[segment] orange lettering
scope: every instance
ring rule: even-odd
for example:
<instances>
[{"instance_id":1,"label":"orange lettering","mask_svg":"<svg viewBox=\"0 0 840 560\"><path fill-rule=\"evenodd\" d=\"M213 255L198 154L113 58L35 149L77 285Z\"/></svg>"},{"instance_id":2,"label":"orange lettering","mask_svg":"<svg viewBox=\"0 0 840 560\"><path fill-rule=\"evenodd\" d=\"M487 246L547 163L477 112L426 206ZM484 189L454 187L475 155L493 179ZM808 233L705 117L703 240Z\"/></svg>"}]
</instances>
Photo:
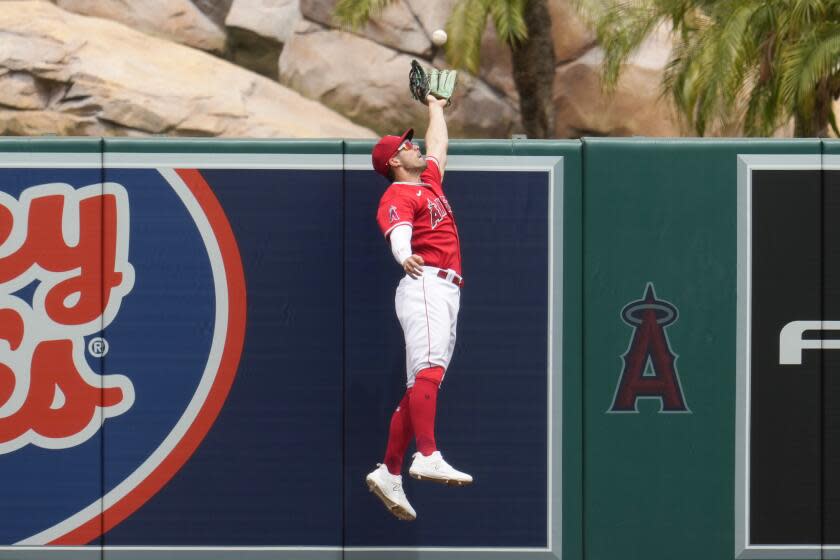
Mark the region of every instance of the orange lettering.
<instances>
[{"instance_id":1,"label":"orange lettering","mask_svg":"<svg viewBox=\"0 0 840 560\"><path fill-rule=\"evenodd\" d=\"M122 282L122 274L115 271L117 243L117 203L115 195L104 195L82 199L79 204L79 239L76 245L68 246L63 237L62 227L65 199L64 195L48 195L32 199L29 209L26 240L18 251L0 260L0 283L16 278L36 264L50 273L65 273L78 270L77 274L58 283L47 294L45 304L47 313L53 321L66 325L78 325L87 323L100 317L110 298L111 290ZM4 212L0 211L0 240L7 225ZM68 301L68 297L76 294L77 298Z\"/></svg>"},{"instance_id":2,"label":"orange lettering","mask_svg":"<svg viewBox=\"0 0 840 560\"><path fill-rule=\"evenodd\" d=\"M36 348L32 362L29 392L23 405L15 414L0 419L0 443L16 439L31 429L41 436L58 439L73 436L83 431L93 421L97 406L103 408L119 404L125 396L120 388L103 388L87 384L73 363L72 342L67 340L41 342ZM53 409L53 404L59 390L64 397L63 403Z\"/></svg>"}]
</instances>

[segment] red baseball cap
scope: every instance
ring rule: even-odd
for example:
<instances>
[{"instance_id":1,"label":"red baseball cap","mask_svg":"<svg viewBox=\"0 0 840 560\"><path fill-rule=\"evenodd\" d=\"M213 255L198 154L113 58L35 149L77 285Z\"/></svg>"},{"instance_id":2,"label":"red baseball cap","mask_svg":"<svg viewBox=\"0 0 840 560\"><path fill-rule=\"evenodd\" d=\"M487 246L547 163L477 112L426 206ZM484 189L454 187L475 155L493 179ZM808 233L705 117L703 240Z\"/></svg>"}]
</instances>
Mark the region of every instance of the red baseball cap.
<instances>
[{"instance_id":1,"label":"red baseball cap","mask_svg":"<svg viewBox=\"0 0 840 560\"><path fill-rule=\"evenodd\" d=\"M400 136L388 135L381 138L374 147L372 151L372 161L375 171L387 178L389 169L388 160L394 156L398 149L405 140L412 140L414 132L413 128L409 128Z\"/></svg>"}]
</instances>

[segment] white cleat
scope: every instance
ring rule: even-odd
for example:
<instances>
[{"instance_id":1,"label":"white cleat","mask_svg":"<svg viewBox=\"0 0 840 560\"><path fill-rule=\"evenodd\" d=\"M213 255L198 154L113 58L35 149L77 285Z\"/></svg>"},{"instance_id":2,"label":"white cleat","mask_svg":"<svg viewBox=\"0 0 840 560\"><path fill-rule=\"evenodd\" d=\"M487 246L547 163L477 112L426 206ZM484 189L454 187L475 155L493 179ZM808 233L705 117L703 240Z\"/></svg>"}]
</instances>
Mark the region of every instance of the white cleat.
<instances>
[{"instance_id":1,"label":"white cleat","mask_svg":"<svg viewBox=\"0 0 840 560\"><path fill-rule=\"evenodd\" d=\"M408 501L402 487L402 479L401 475L392 475L384 464L379 464L377 469L368 474L366 478L366 482L369 490L377 496L383 503L388 511L401 520L412 521L416 519L416 512Z\"/></svg>"},{"instance_id":2,"label":"white cleat","mask_svg":"<svg viewBox=\"0 0 840 560\"><path fill-rule=\"evenodd\" d=\"M420 480L427 480L451 486L462 486L471 484L474 481L471 475L461 472L455 469L445 461L439 451L435 451L430 456L423 456L419 451L413 454L414 459L410 468L409 473L411 477Z\"/></svg>"}]
</instances>

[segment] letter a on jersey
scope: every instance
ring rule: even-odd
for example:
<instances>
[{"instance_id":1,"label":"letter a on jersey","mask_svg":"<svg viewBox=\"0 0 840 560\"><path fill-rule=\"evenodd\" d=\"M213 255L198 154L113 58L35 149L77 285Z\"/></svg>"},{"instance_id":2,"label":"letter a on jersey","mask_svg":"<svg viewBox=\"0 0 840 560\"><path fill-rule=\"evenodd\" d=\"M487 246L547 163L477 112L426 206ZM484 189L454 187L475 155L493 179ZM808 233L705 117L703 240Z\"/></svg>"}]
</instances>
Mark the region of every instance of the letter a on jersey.
<instances>
[{"instance_id":1,"label":"letter a on jersey","mask_svg":"<svg viewBox=\"0 0 840 560\"><path fill-rule=\"evenodd\" d=\"M612 404L608 412L638 412L636 405L639 398L658 398L661 403L660 412L690 412L687 408L675 366L676 355L671 350L665 328L677 320L678 313L676 307L670 303L656 298L653 283L648 283L643 299L631 302L623 308L621 315L624 322L635 329L627 352L622 356L624 366Z\"/></svg>"},{"instance_id":2,"label":"letter a on jersey","mask_svg":"<svg viewBox=\"0 0 840 560\"><path fill-rule=\"evenodd\" d=\"M429 211L432 230L435 229L437 225L442 222L446 215L446 211L441 203L439 197L434 200L428 199L428 204L427 206Z\"/></svg>"}]
</instances>

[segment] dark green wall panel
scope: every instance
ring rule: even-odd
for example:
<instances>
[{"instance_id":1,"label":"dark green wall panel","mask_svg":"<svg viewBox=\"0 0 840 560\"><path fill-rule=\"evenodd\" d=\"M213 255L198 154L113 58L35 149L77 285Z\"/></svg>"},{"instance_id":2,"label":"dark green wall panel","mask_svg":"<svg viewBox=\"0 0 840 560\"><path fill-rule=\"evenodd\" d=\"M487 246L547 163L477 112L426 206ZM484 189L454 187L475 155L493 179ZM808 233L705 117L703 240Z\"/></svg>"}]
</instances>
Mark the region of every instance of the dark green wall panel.
<instances>
[{"instance_id":1,"label":"dark green wall panel","mask_svg":"<svg viewBox=\"0 0 840 560\"><path fill-rule=\"evenodd\" d=\"M593 559L721 559L733 557L733 483L734 471L737 242L737 154L814 154L820 151L819 141L609 140L589 139L584 142L584 482L585 557ZM619 316L629 302L642 299L648 282L653 284L657 298L674 304L680 316L666 330L689 413L661 413L658 399L639 399L637 413L608 413L623 367L622 356L628 349L634 329Z\"/></svg>"}]
</instances>

